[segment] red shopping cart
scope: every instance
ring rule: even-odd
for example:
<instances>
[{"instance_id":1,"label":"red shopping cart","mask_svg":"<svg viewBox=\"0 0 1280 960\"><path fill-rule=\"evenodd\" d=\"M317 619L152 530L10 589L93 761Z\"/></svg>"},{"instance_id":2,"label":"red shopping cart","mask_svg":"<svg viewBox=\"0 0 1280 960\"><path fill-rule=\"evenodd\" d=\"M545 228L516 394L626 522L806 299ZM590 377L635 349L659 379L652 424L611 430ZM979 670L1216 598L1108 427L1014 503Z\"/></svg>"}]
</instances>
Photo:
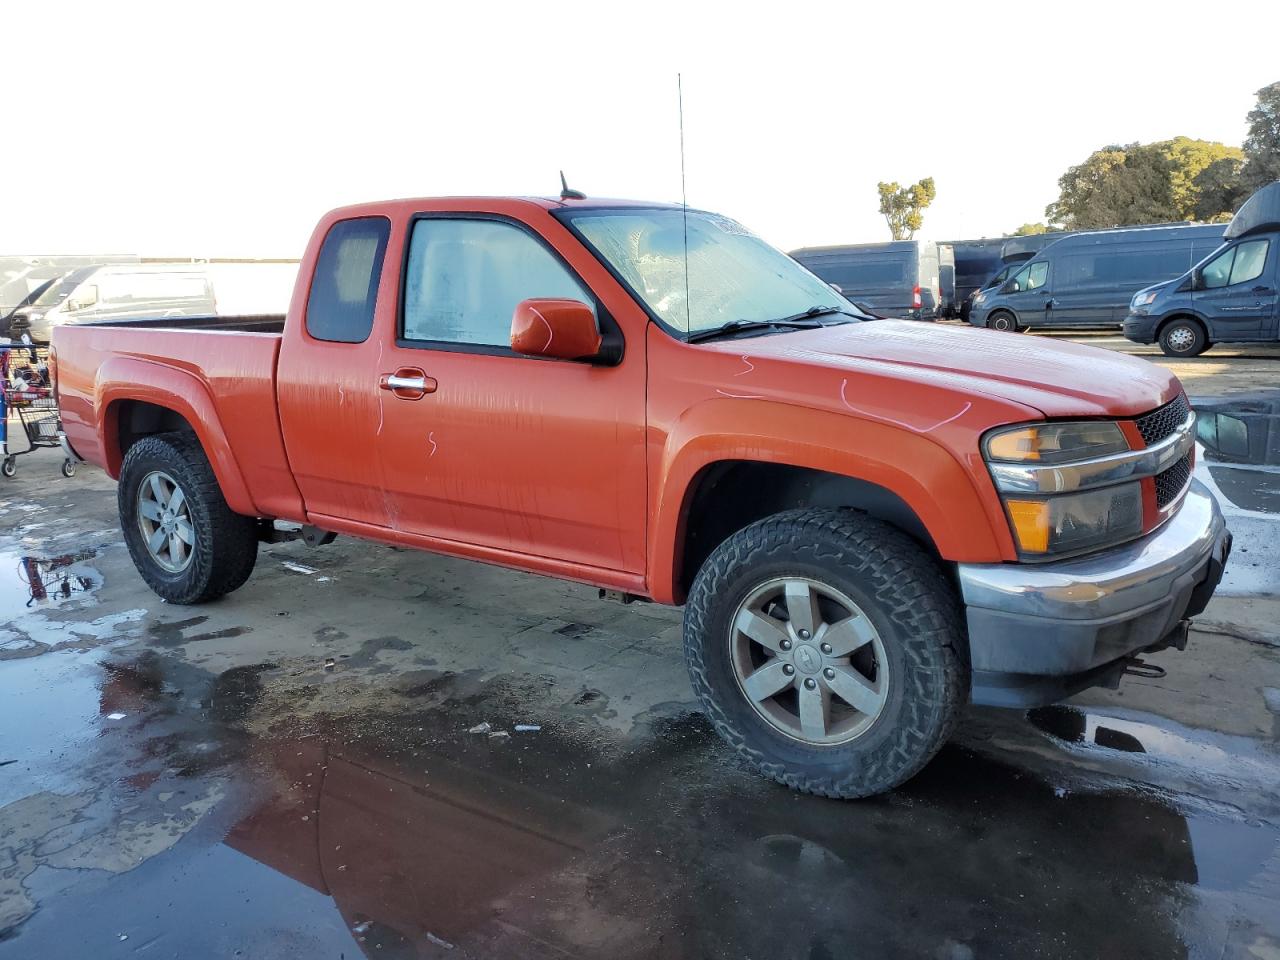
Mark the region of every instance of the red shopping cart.
<instances>
[{"instance_id":1,"label":"red shopping cart","mask_svg":"<svg viewBox=\"0 0 1280 960\"><path fill-rule=\"evenodd\" d=\"M57 402L49 382L47 349L26 344L0 342L0 459L0 473L6 478L15 477L18 457L31 453L42 447L55 448L60 446ZM24 450L13 450L10 442L9 429L15 418L27 444ZM67 477L75 476L76 465L72 459L64 459L61 472Z\"/></svg>"}]
</instances>

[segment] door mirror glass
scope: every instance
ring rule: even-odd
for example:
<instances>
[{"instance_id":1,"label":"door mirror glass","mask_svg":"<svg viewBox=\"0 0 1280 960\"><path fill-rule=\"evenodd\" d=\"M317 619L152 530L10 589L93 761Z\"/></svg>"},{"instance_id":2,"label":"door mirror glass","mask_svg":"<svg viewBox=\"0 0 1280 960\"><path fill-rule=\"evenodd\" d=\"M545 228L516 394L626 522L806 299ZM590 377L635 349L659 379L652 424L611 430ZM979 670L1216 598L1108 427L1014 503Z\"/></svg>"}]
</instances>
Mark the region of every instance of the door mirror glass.
<instances>
[{"instance_id":1,"label":"door mirror glass","mask_svg":"<svg viewBox=\"0 0 1280 960\"><path fill-rule=\"evenodd\" d=\"M600 354L603 342L593 311L587 304L575 300L559 299L527 299L517 304L512 317L510 339L511 349L519 354L566 360L592 360Z\"/></svg>"}]
</instances>

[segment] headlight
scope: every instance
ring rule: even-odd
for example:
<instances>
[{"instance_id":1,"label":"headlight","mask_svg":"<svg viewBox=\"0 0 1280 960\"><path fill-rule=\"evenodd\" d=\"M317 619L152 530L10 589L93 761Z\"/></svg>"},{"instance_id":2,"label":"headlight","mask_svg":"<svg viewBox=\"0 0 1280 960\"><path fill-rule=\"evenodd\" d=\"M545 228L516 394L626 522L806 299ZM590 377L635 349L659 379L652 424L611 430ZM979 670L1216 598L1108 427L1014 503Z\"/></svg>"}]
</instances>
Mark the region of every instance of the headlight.
<instances>
[{"instance_id":1,"label":"headlight","mask_svg":"<svg viewBox=\"0 0 1280 960\"><path fill-rule=\"evenodd\" d=\"M1142 496L1140 482L1132 482L1096 490L1038 498L1006 498L1005 504L1020 551L1025 554L1042 555L1075 553L1136 537L1142 530Z\"/></svg>"},{"instance_id":2,"label":"headlight","mask_svg":"<svg viewBox=\"0 0 1280 960\"><path fill-rule=\"evenodd\" d=\"M975 305L983 302L986 297L986 292L979 289L973 296L973 302Z\"/></svg>"},{"instance_id":3,"label":"headlight","mask_svg":"<svg viewBox=\"0 0 1280 960\"><path fill-rule=\"evenodd\" d=\"M985 445L987 460L1018 463L1031 461L1042 464L1054 464L1093 458L1128 451L1129 445L1118 425L1108 421L1089 421L1073 423L1049 423L1017 427L997 432L988 436Z\"/></svg>"},{"instance_id":4,"label":"headlight","mask_svg":"<svg viewBox=\"0 0 1280 960\"><path fill-rule=\"evenodd\" d=\"M1110 421L1084 421L1080 422L1030 424L997 430L985 438L984 453L1001 496L1020 555L1035 558L1075 554L1128 540L1141 534L1143 526L1142 485L1126 473L1091 484L1081 478L1101 477L1131 449L1118 424Z\"/></svg>"},{"instance_id":5,"label":"headlight","mask_svg":"<svg viewBox=\"0 0 1280 960\"><path fill-rule=\"evenodd\" d=\"M1151 291L1140 292L1133 297L1129 308L1134 309L1141 307L1150 305L1157 297L1159 291Z\"/></svg>"}]
</instances>

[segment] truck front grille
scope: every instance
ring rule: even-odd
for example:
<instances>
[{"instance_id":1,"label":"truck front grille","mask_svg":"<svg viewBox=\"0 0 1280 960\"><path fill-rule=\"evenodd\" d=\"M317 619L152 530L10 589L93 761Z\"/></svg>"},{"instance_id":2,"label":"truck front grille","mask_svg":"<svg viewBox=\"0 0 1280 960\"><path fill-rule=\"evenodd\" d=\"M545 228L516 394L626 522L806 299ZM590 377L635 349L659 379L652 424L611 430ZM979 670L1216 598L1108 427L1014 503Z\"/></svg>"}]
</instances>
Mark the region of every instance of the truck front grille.
<instances>
[{"instance_id":1,"label":"truck front grille","mask_svg":"<svg viewBox=\"0 0 1280 960\"><path fill-rule=\"evenodd\" d=\"M1193 454L1189 453L1174 464L1154 477L1157 507L1162 509L1177 499L1189 481L1192 470L1191 459Z\"/></svg>"},{"instance_id":2,"label":"truck front grille","mask_svg":"<svg viewBox=\"0 0 1280 960\"><path fill-rule=\"evenodd\" d=\"M1190 411L1185 394L1180 394L1177 398L1151 412L1136 419L1136 425L1145 443L1149 447L1170 436L1186 419ZM1176 464L1166 473L1178 468Z\"/></svg>"}]
</instances>

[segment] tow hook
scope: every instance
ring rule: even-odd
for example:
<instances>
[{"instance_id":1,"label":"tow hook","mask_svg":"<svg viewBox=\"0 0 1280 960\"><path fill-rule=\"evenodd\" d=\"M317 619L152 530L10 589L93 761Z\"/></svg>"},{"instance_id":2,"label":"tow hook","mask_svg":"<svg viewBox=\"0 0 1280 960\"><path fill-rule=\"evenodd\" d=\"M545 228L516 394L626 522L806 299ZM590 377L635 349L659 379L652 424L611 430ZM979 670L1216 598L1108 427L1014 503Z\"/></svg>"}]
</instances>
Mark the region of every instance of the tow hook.
<instances>
[{"instance_id":1,"label":"tow hook","mask_svg":"<svg viewBox=\"0 0 1280 960\"><path fill-rule=\"evenodd\" d=\"M1160 679L1166 677L1166 670L1162 667L1144 661L1136 656L1125 660L1123 674L1127 676L1134 676L1151 679Z\"/></svg>"}]
</instances>

